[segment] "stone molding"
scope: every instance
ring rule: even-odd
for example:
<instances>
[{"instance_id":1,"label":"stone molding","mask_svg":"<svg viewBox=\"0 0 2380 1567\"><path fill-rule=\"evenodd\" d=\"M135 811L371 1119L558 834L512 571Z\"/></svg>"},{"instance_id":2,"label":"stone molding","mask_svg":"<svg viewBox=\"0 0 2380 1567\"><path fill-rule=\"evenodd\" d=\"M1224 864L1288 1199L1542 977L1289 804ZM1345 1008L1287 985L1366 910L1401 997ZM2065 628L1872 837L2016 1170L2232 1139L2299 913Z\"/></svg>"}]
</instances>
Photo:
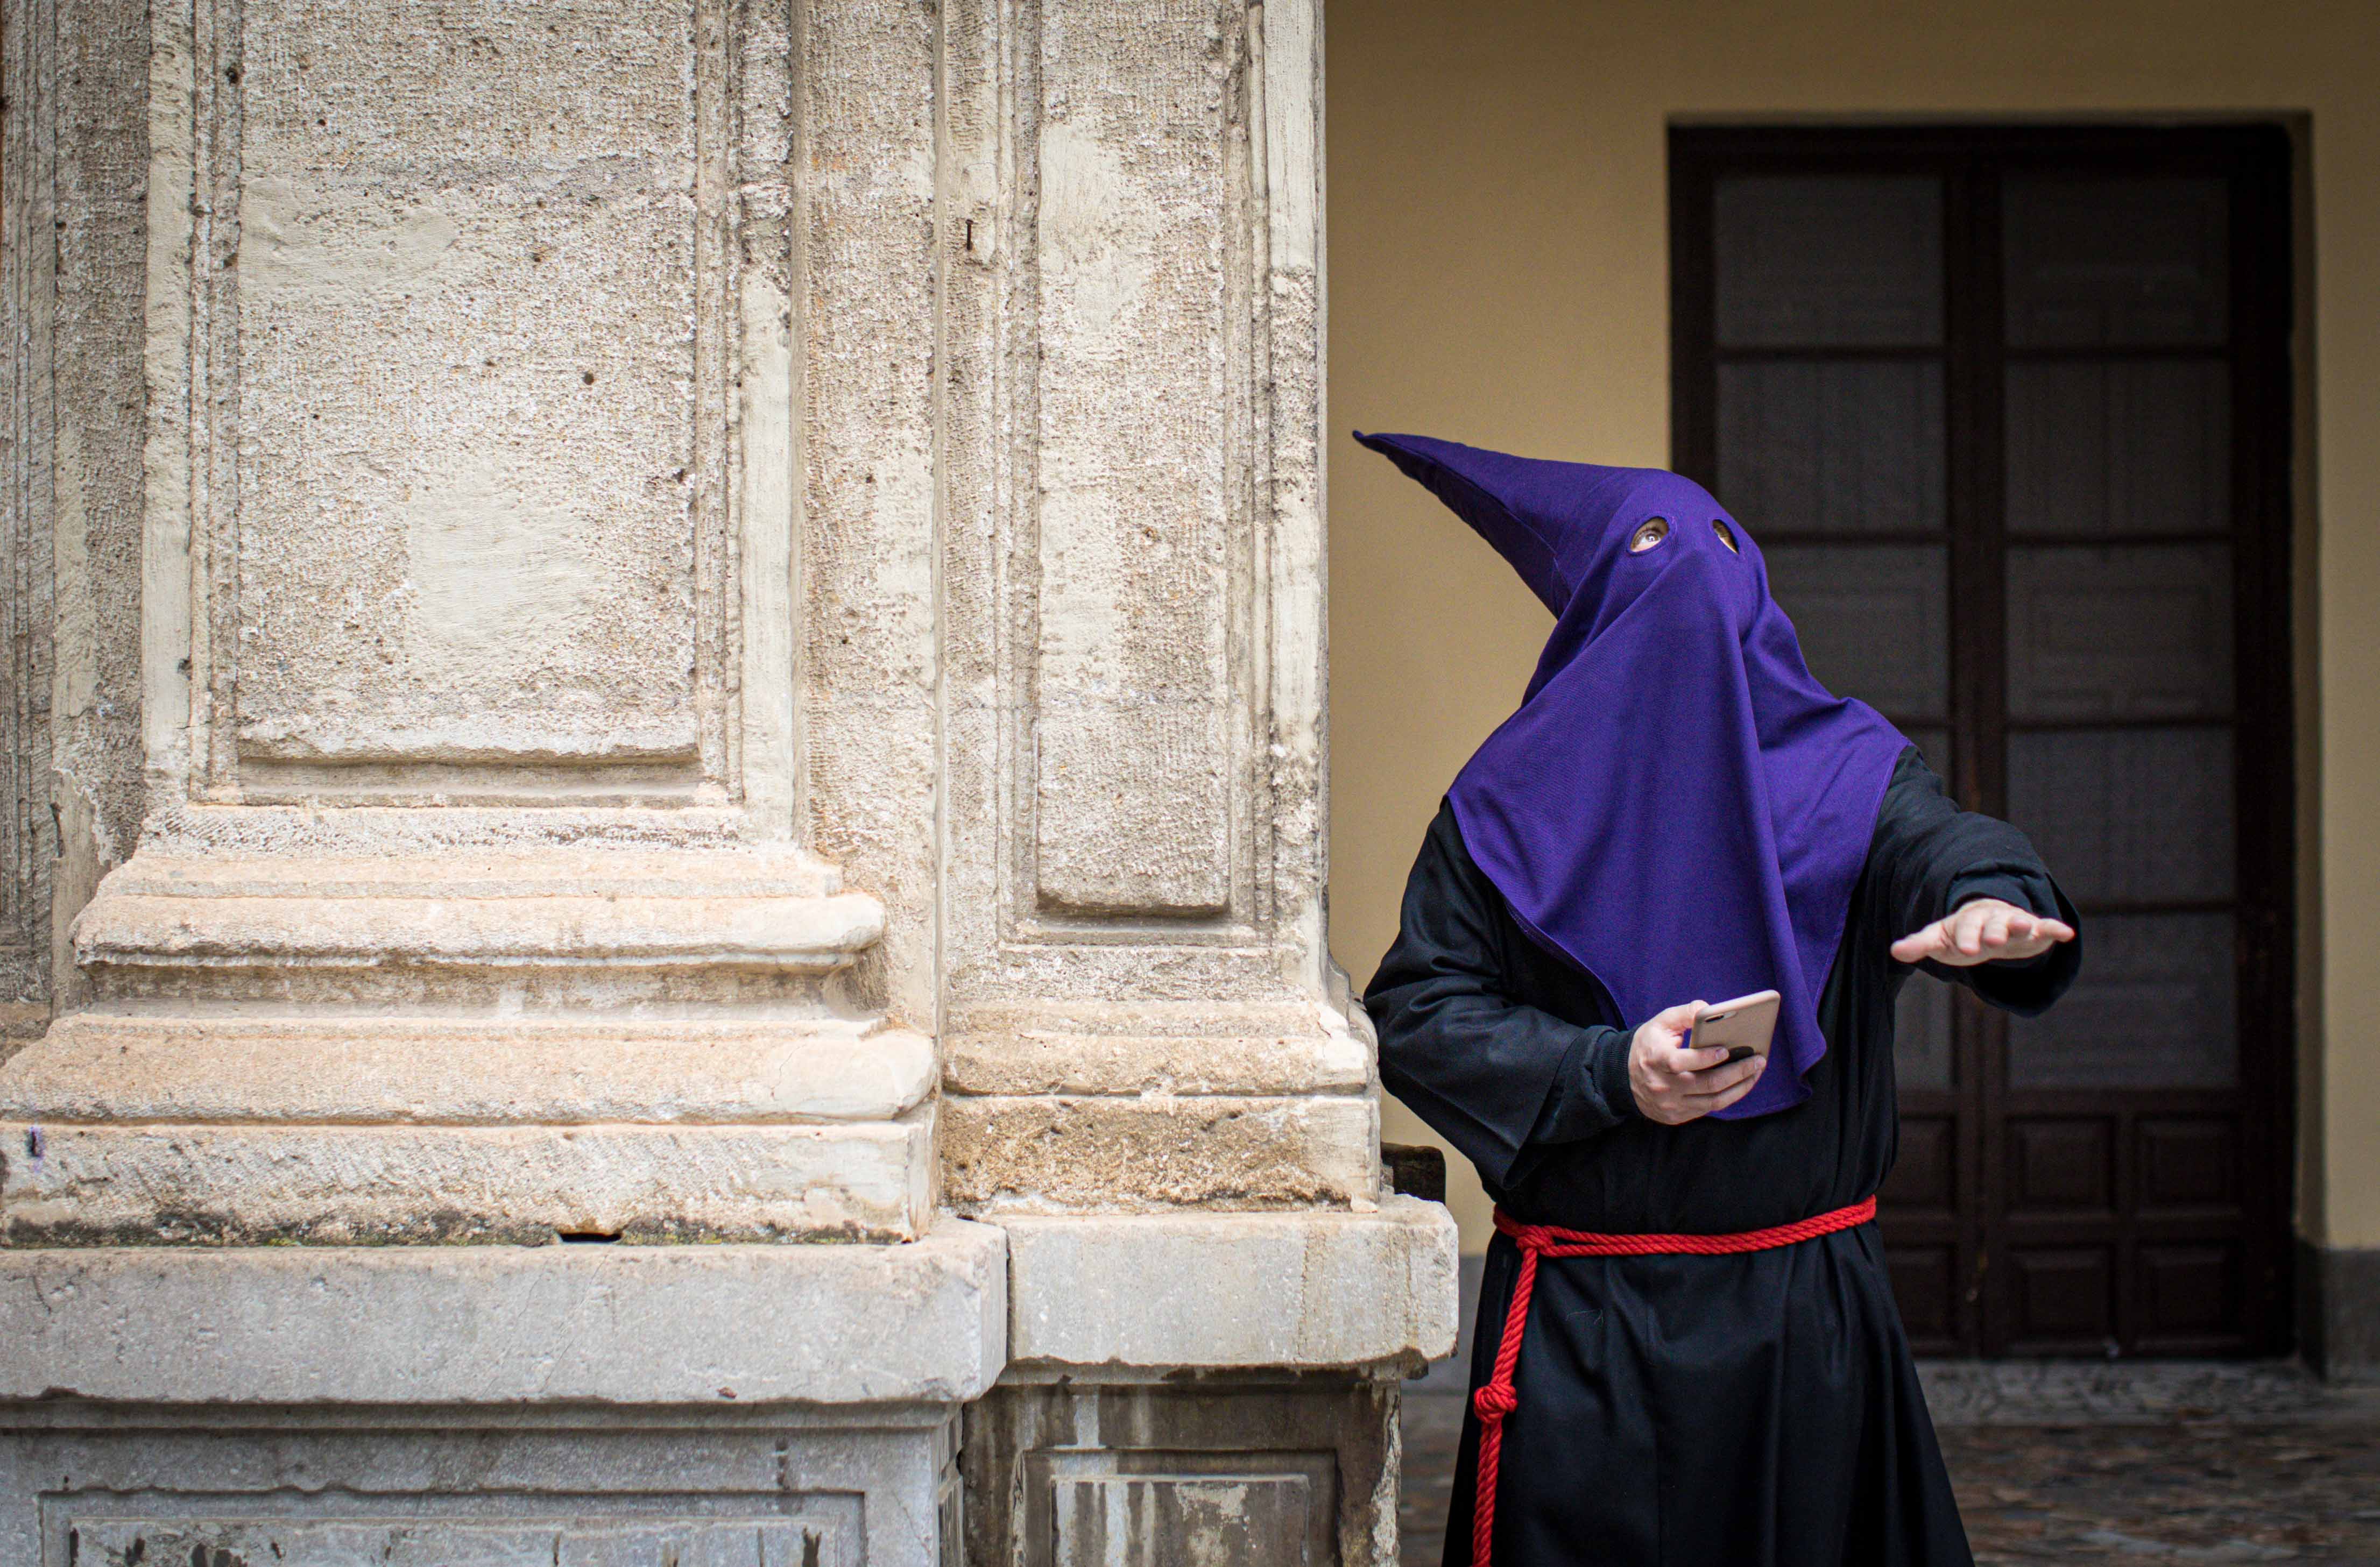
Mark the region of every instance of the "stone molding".
<instances>
[{"instance_id":1,"label":"stone molding","mask_svg":"<svg viewBox=\"0 0 2380 1567\"><path fill-rule=\"evenodd\" d=\"M141 853L105 880L73 933L93 1002L0 1067L0 1246L548 1241L558 1234L640 1240L911 1239L931 1220L935 1169L931 1042L850 1005L840 976L881 937L883 910L807 853L785 847L736 853L570 850L360 860Z\"/></svg>"},{"instance_id":2,"label":"stone molding","mask_svg":"<svg viewBox=\"0 0 2380 1567\"><path fill-rule=\"evenodd\" d=\"M1007 1309L1004 1236L991 1227L945 1218L914 1244L651 1247L0 1249L0 1400L67 1398L141 1404L957 1404L981 1395L1003 1368Z\"/></svg>"},{"instance_id":3,"label":"stone molding","mask_svg":"<svg viewBox=\"0 0 2380 1567\"><path fill-rule=\"evenodd\" d=\"M0 1400L56 1398L142 1403L461 1404L568 1401L634 1404L962 1402L980 1395L1005 1371L1093 1370L1110 1376L1184 1368L1318 1371L1417 1366L1451 1350L1458 1270L1454 1224L1439 1206L1394 1197L1372 1213L1011 1217L1001 1227L944 1217L921 1240L902 1246L793 1246L0 1249L0 1338L21 1351L0 1361Z\"/></svg>"},{"instance_id":4,"label":"stone molding","mask_svg":"<svg viewBox=\"0 0 2380 1567\"><path fill-rule=\"evenodd\" d=\"M1393 1196L1371 1212L1159 1214L1128 1216L1006 1216L1012 1309L1009 1357L1018 1369L1061 1367L1107 1373L1142 1368L1326 1369L1392 1365L1411 1371L1452 1351L1460 1276L1457 1231L1444 1207Z\"/></svg>"},{"instance_id":5,"label":"stone molding","mask_svg":"<svg viewBox=\"0 0 2380 1567\"><path fill-rule=\"evenodd\" d=\"M37 1052L0 1077L0 1120L46 1124L227 1123L481 1126L628 1123L671 1126L808 1124L893 1120L922 1105L933 1091L932 1041L872 1020L771 1021L743 1019L443 1019L350 1017L249 1020L211 1016L162 1018L83 1012L60 1019Z\"/></svg>"},{"instance_id":6,"label":"stone molding","mask_svg":"<svg viewBox=\"0 0 2380 1567\"><path fill-rule=\"evenodd\" d=\"M996 1220L1034 1212L1228 1211L1313 1208L1343 1210L1373 1200L1380 1189L1378 1103L1371 1095L1144 1094L944 1097L942 1191L962 1211Z\"/></svg>"}]
</instances>

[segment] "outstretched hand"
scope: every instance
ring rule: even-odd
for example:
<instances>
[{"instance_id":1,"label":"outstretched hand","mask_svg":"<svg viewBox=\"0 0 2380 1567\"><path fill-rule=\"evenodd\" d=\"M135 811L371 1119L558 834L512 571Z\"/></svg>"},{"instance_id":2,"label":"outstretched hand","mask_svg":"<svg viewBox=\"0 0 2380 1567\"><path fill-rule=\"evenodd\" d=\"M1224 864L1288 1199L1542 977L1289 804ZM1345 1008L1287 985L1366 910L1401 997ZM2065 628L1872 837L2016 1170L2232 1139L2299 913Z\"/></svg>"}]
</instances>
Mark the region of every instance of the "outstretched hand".
<instances>
[{"instance_id":1,"label":"outstretched hand","mask_svg":"<svg viewBox=\"0 0 2380 1567\"><path fill-rule=\"evenodd\" d=\"M1649 1119L1663 1125L1681 1125L1732 1104L1748 1093L1765 1067L1765 1057L1754 1056L1726 1066L1726 1047L1687 1048L1684 1043L1706 1004L1697 1001L1669 1007L1636 1029L1630 1049L1629 1076L1633 1096L1640 1111Z\"/></svg>"},{"instance_id":2,"label":"outstretched hand","mask_svg":"<svg viewBox=\"0 0 2380 1567\"><path fill-rule=\"evenodd\" d=\"M1989 961L2014 961L2033 958L2075 937L2074 928L2058 920L2040 916L1998 898L1983 898L1966 903L1951 914L1894 942L1889 950L1896 961L1912 964L1928 959L1952 967L1968 967Z\"/></svg>"}]
</instances>

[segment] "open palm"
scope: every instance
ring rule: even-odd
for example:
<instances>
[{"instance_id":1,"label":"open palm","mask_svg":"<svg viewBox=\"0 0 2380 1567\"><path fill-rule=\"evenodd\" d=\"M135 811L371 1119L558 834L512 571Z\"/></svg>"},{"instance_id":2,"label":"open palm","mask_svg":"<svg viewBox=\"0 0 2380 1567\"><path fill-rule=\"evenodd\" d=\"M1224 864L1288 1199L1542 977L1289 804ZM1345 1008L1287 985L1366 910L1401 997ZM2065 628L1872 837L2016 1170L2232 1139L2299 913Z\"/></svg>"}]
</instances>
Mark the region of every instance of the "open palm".
<instances>
[{"instance_id":1,"label":"open palm","mask_svg":"<svg viewBox=\"0 0 2380 1567\"><path fill-rule=\"evenodd\" d=\"M2028 959L2074 937L2074 929L2061 921L2038 915L1998 898L1985 898L1967 902L1951 914L1894 942L1889 950L1895 960L1912 964L1929 959L1957 968L1989 962Z\"/></svg>"}]
</instances>

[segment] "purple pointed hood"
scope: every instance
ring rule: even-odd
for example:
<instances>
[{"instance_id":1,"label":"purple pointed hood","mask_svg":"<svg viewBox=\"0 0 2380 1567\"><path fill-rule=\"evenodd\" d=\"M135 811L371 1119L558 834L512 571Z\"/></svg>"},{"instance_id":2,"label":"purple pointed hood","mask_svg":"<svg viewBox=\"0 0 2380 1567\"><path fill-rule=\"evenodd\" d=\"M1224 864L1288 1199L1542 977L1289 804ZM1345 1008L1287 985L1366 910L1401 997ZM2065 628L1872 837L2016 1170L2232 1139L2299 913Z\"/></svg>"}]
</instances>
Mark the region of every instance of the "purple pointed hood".
<instances>
[{"instance_id":1,"label":"purple pointed hood","mask_svg":"<svg viewBox=\"0 0 2380 1567\"><path fill-rule=\"evenodd\" d=\"M1631 1028L1670 1005L1775 988L1783 998L1769 1072L1724 1117L1785 1110L1809 1097L1803 1079L1828 1049L1815 1015L1888 780L1907 741L1871 707L1830 693L1809 674L1791 622L1770 597L1764 561L1749 535L1699 486L1672 473L1519 458L1426 437L1355 436L1434 492L1496 548L1557 618L1520 708L1475 753L1448 792L1468 850L1534 937L1597 978ZM1662 543L1632 554L1630 538L1655 517L1670 524ZM1725 524L1739 549L1730 550L1714 524Z\"/></svg>"}]
</instances>

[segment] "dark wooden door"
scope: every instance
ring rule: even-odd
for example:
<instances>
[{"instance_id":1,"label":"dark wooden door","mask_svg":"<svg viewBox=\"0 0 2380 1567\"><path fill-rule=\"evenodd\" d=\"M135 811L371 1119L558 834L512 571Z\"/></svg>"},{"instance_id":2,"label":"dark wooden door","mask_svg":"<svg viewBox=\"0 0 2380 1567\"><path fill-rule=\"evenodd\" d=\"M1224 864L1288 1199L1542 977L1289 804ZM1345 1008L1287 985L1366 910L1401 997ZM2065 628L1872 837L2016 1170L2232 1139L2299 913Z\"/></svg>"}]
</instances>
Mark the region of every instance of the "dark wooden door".
<instances>
[{"instance_id":1,"label":"dark wooden door","mask_svg":"<svg viewBox=\"0 0 2380 1567\"><path fill-rule=\"evenodd\" d=\"M2277 127L1675 130L1671 136L1675 456L1755 531L1816 674L1900 723L1969 807L2006 815L2029 832L2084 916L2083 979L2045 1019L2015 1021L1923 976L1904 994L1897 1044L1904 1131L1883 1220L1897 1296L1920 1352L2071 1356L2273 1353L2286 1346L2292 1020L2289 562L2289 142Z\"/></svg>"}]
</instances>

